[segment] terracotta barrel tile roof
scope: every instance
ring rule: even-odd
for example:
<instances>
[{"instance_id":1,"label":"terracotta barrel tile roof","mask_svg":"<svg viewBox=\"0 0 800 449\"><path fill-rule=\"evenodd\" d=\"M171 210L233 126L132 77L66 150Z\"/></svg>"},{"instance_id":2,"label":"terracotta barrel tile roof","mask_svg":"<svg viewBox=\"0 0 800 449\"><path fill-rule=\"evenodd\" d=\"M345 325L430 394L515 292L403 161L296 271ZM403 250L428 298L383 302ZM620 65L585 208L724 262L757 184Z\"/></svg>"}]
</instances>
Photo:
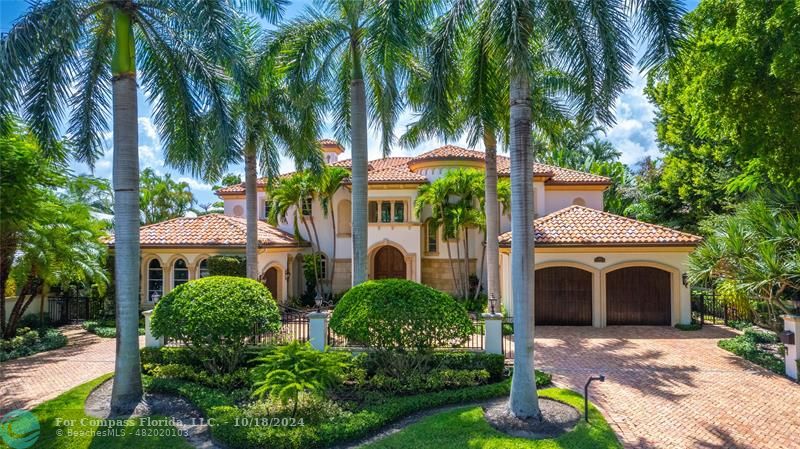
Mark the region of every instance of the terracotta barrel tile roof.
<instances>
[{"instance_id":1,"label":"terracotta barrel tile roof","mask_svg":"<svg viewBox=\"0 0 800 449\"><path fill-rule=\"evenodd\" d=\"M701 237L665 227L636 220L581 206L574 205L534 220L535 245L552 246L613 246L654 245L695 246L701 241ZM511 231L499 236L500 246L510 246L512 239Z\"/></svg>"},{"instance_id":2,"label":"terracotta barrel tile roof","mask_svg":"<svg viewBox=\"0 0 800 449\"><path fill-rule=\"evenodd\" d=\"M411 168L416 161L447 160L485 160L485 152L472 150L453 145L446 145L414 157L390 157L369 161L369 169L368 182L381 183L421 183L426 182L426 178L413 172ZM545 164L534 163L534 171L536 175L548 177L546 184L587 184L610 185L610 179L606 177ZM510 158L503 156L497 156L498 175L503 176L510 176ZM216 193L220 195L227 195L242 194L246 191L243 183L221 188ZM350 158L332 163L331 165L350 169L352 162ZM258 187L263 187L268 184L266 178L260 178L257 183ZM281 177L290 176L292 173L281 175Z\"/></svg>"},{"instance_id":3,"label":"terracotta barrel tile roof","mask_svg":"<svg viewBox=\"0 0 800 449\"><path fill-rule=\"evenodd\" d=\"M242 218L226 216L221 214L207 214L195 218L185 217L177 218L158 223L148 225L140 227L140 241L142 247L202 246L244 246L246 242L246 220ZM263 221L258 221L258 239L260 247L290 247L299 246L292 235L270 225ZM105 242L110 246L114 246L114 237L110 236Z\"/></svg>"}]
</instances>

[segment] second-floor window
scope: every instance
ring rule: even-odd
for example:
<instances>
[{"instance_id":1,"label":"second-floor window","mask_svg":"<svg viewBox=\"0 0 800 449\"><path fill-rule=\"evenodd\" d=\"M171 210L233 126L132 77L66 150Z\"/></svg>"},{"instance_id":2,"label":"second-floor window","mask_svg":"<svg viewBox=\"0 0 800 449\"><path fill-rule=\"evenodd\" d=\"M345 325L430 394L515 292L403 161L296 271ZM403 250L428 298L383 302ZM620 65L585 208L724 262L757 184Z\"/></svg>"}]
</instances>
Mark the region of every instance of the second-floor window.
<instances>
[{"instance_id":1,"label":"second-floor window","mask_svg":"<svg viewBox=\"0 0 800 449\"><path fill-rule=\"evenodd\" d=\"M312 214L312 206L313 198L311 197L307 197L302 200L302 215L307 216L313 215Z\"/></svg>"},{"instance_id":2,"label":"second-floor window","mask_svg":"<svg viewBox=\"0 0 800 449\"><path fill-rule=\"evenodd\" d=\"M400 223L405 222L405 201L399 200L382 200L380 201L369 201L368 214L368 221L371 223Z\"/></svg>"},{"instance_id":3,"label":"second-floor window","mask_svg":"<svg viewBox=\"0 0 800 449\"><path fill-rule=\"evenodd\" d=\"M432 220L428 220L425 225L426 245L426 253L438 253L438 243L437 234L438 228Z\"/></svg>"},{"instance_id":4,"label":"second-floor window","mask_svg":"<svg viewBox=\"0 0 800 449\"><path fill-rule=\"evenodd\" d=\"M264 217L265 219L269 219L270 211L271 211L272 201L270 200L266 200L264 204Z\"/></svg>"}]
</instances>

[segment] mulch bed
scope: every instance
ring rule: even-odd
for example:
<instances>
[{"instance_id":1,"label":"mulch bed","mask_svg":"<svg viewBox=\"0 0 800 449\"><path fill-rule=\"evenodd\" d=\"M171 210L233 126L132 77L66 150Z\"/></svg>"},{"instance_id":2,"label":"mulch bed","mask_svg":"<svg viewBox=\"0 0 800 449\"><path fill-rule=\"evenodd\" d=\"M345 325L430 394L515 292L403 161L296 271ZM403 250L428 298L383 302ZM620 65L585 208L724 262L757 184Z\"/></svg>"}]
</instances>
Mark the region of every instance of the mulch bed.
<instances>
[{"instance_id":1,"label":"mulch bed","mask_svg":"<svg viewBox=\"0 0 800 449\"><path fill-rule=\"evenodd\" d=\"M555 438L574 429L580 418L580 413L572 406L553 400L545 398L539 398L539 404L542 416L540 420L536 418L522 419L518 418L511 413L508 407L507 400L484 407L484 416L487 422L495 429L512 436L533 439L540 439Z\"/></svg>"}]
</instances>

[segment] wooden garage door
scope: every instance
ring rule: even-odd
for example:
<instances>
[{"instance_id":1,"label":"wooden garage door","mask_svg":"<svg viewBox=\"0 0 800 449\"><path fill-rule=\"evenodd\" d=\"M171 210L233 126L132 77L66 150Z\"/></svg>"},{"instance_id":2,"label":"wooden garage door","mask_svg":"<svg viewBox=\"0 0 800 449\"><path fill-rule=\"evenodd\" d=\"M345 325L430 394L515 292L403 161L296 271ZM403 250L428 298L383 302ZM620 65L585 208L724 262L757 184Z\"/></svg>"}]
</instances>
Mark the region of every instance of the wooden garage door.
<instances>
[{"instance_id":1,"label":"wooden garage door","mask_svg":"<svg viewBox=\"0 0 800 449\"><path fill-rule=\"evenodd\" d=\"M606 278L607 304L607 325L671 325L671 300L670 273L656 268L646 267L629 267L613 271L607 274Z\"/></svg>"},{"instance_id":2,"label":"wooden garage door","mask_svg":"<svg viewBox=\"0 0 800 449\"><path fill-rule=\"evenodd\" d=\"M590 272L572 267L551 267L537 270L535 276L535 325L592 325L592 276Z\"/></svg>"}]
</instances>

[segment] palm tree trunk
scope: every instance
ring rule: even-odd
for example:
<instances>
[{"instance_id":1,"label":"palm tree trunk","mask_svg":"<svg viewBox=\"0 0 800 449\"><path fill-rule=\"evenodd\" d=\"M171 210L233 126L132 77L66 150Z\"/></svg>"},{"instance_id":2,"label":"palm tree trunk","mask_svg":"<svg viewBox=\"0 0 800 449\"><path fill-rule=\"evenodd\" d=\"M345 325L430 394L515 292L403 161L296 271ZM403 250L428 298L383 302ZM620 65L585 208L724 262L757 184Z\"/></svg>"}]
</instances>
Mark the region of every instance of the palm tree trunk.
<instances>
[{"instance_id":1,"label":"palm tree trunk","mask_svg":"<svg viewBox=\"0 0 800 449\"><path fill-rule=\"evenodd\" d=\"M246 213L246 267L247 277L251 279L258 279L258 260L257 249L258 245L257 232L258 227L257 204L257 164L255 150L251 142L247 142L245 149L245 191Z\"/></svg>"},{"instance_id":2,"label":"palm tree trunk","mask_svg":"<svg viewBox=\"0 0 800 449\"><path fill-rule=\"evenodd\" d=\"M514 367L509 403L510 411L519 418L541 417L535 380L534 369L534 238L533 227L534 219L533 172L534 158L531 143L531 116L529 80L523 74L517 73L512 76L510 92L510 119L511 131L510 135L512 204L512 242L511 253L513 312L514 316L515 346Z\"/></svg>"},{"instance_id":3,"label":"palm tree trunk","mask_svg":"<svg viewBox=\"0 0 800 449\"><path fill-rule=\"evenodd\" d=\"M336 263L337 241L337 233L335 216L333 204L333 196L331 196L330 204L330 211L332 226L333 237L332 246L332 253L329 273L328 276L328 280L329 292L332 298L333 294L333 286Z\"/></svg>"},{"instance_id":4,"label":"palm tree trunk","mask_svg":"<svg viewBox=\"0 0 800 449\"><path fill-rule=\"evenodd\" d=\"M496 140L493 132L486 130L483 139L486 154L485 181L485 201L486 233L486 247L485 255L486 259L487 291L487 296L500 300L499 293L499 208L497 188L497 183Z\"/></svg>"},{"instance_id":5,"label":"palm tree trunk","mask_svg":"<svg viewBox=\"0 0 800 449\"><path fill-rule=\"evenodd\" d=\"M314 248L314 241L306 218L303 216L301 211L301 220L303 224L306 231L311 248L312 264L314 271L315 284L315 288L318 294L320 291L319 280L319 276L317 268L317 260L316 258L317 254Z\"/></svg>"},{"instance_id":6,"label":"palm tree trunk","mask_svg":"<svg viewBox=\"0 0 800 449\"><path fill-rule=\"evenodd\" d=\"M464 299L469 298L470 278L470 270L469 263L470 259L469 250L469 239L468 235L469 231L469 228L465 226L464 229L464 266L463 270L464 282Z\"/></svg>"},{"instance_id":7,"label":"palm tree trunk","mask_svg":"<svg viewBox=\"0 0 800 449\"><path fill-rule=\"evenodd\" d=\"M486 260L487 250L486 245L487 235L484 230L484 243L481 257L481 261L477 287L473 296L473 299L477 299L480 294L481 289L484 283L484 274L486 270Z\"/></svg>"},{"instance_id":8,"label":"palm tree trunk","mask_svg":"<svg viewBox=\"0 0 800 449\"><path fill-rule=\"evenodd\" d=\"M139 204L139 163L138 159L137 90L133 33L131 17L125 11L115 10L115 49L112 64L113 126L113 172L115 239L115 280L117 333L116 344L115 373L111 401L111 413L123 413L142 397L142 389L138 331L140 279Z\"/></svg>"},{"instance_id":9,"label":"palm tree trunk","mask_svg":"<svg viewBox=\"0 0 800 449\"><path fill-rule=\"evenodd\" d=\"M318 253L321 254L322 252L317 230L315 224L312 214L309 219L311 223L312 230L316 244ZM315 276L317 277L317 282L319 286L319 290L320 294L324 295L324 283L321 274L315 272Z\"/></svg>"},{"instance_id":10,"label":"palm tree trunk","mask_svg":"<svg viewBox=\"0 0 800 449\"><path fill-rule=\"evenodd\" d=\"M352 197L352 286L355 286L367 280L368 270L367 250L368 236L368 186L367 182L368 162L367 131L367 119L365 89L360 59L360 50L358 41L355 37L351 44L352 76L350 88L351 104L351 137L352 165L351 169Z\"/></svg>"},{"instance_id":11,"label":"palm tree trunk","mask_svg":"<svg viewBox=\"0 0 800 449\"><path fill-rule=\"evenodd\" d=\"M456 273L456 269L452 258L452 254L449 240L447 238L447 231L445 223L445 216L443 211L442 216L442 230L443 242L446 247L447 251L448 259L451 270L451 273L456 294L460 294L461 289L460 284L459 277Z\"/></svg>"}]
</instances>

